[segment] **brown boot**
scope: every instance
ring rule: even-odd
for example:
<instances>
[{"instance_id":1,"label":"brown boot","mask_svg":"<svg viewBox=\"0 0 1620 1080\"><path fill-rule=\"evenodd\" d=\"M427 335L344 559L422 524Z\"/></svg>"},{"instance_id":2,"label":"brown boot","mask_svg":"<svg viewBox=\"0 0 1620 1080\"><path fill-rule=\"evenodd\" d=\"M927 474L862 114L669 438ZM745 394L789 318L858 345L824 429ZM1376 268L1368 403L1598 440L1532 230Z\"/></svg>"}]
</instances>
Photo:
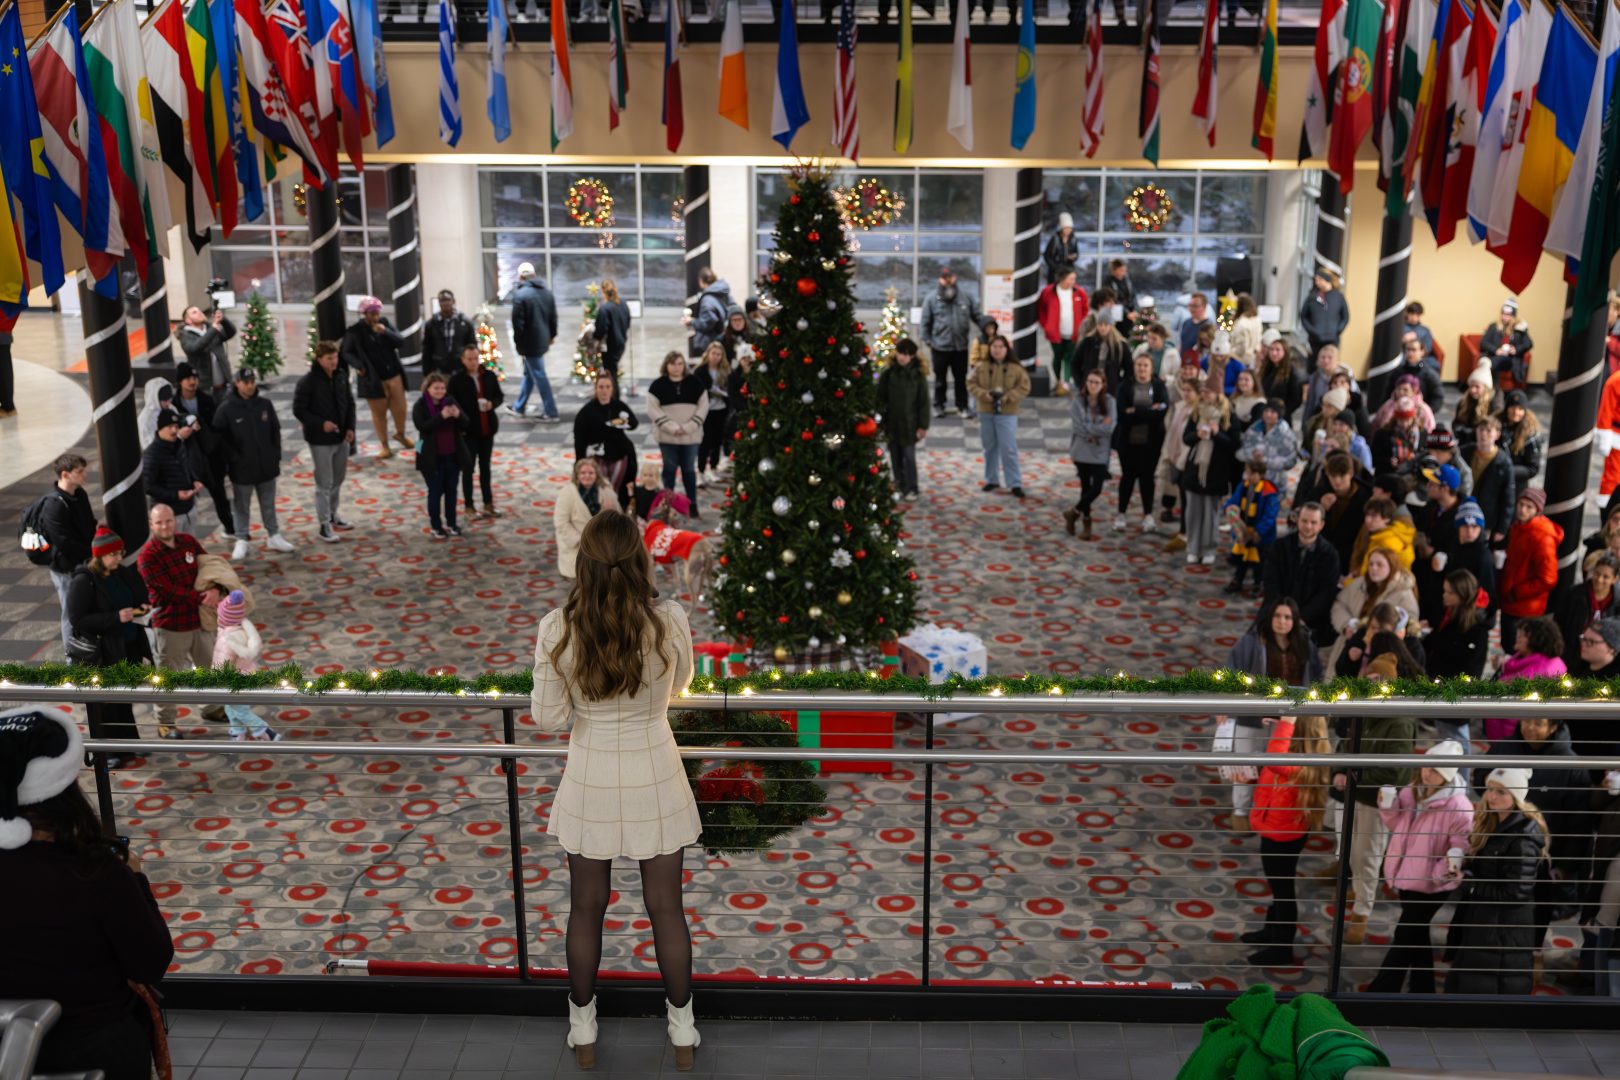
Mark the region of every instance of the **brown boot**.
<instances>
[{"instance_id":1,"label":"brown boot","mask_svg":"<svg viewBox=\"0 0 1620 1080\"><path fill-rule=\"evenodd\" d=\"M1076 523L1079 517L1079 511L1073 508L1068 508L1063 511L1063 516L1065 523L1067 532L1073 537L1076 533Z\"/></svg>"},{"instance_id":2,"label":"brown boot","mask_svg":"<svg viewBox=\"0 0 1620 1080\"><path fill-rule=\"evenodd\" d=\"M1336 881L1340 868L1340 864L1339 860L1335 860L1325 867L1313 873L1311 876L1314 880L1330 882Z\"/></svg>"},{"instance_id":3,"label":"brown boot","mask_svg":"<svg viewBox=\"0 0 1620 1080\"><path fill-rule=\"evenodd\" d=\"M1093 521L1092 516L1088 513L1081 514L1081 528L1080 539L1086 541L1094 541L1096 538L1093 528Z\"/></svg>"},{"instance_id":4,"label":"brown boot","mask_svg":"<svg viewBox=\"0 0 1620 1080\"><path fill-rule=\"evenodd\" d=\"M1345 923L1343 942L1347 945L1360 945L1365 942L1367 917L1352 914Z\"/></svg>"}]
</instances>

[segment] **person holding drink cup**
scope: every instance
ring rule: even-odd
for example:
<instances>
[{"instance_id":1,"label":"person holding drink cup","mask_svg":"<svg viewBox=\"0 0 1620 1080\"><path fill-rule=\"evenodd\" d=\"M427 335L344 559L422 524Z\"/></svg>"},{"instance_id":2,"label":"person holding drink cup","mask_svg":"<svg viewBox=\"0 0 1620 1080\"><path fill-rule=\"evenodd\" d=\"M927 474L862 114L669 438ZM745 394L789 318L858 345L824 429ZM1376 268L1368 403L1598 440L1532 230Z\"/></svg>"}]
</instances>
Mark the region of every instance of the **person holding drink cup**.
<instances>
[{"instance_id":1,"label":"person holding drink cup","mask_svg":"<svg viewBox=\"0 0 1620 1080\"><path fill-rule=\"evenodd\" d=\"M1450 738L1429 748L1425 755L1438 760L1421 768L1415 782L1405 787L1386 785L1379 789L1379 815L1390 836L1383 864L1383 880L1398 892L1401 908L1391 945L1368 991L1397 994L1408 987L1412 993L1436 993L1436 983L1432 965L1431 923L1456 888L1473 824L1473 806L1455 767L1439 759L1462 756L1464 747Z\"/></svg>"}]
</instances>

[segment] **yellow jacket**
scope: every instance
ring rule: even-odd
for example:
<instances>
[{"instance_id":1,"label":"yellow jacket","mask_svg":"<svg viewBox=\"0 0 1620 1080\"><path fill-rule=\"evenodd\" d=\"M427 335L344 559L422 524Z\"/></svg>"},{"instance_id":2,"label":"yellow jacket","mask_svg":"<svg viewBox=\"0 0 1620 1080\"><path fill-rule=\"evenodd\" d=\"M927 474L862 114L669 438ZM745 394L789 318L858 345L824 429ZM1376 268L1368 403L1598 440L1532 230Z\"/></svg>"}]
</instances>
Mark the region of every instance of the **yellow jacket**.
<instances>
[{"instance_id":1,"label":"yellow jacket","mask_svg":"<svg viewBox=\"0 0 1620 1080\"><path fill-rule=\"evenodd\" d=\"M992 390L1002 390L1000 413L1004 415L1017 415L1020 401L1030 392L1031 384L1028 372L1014 359L1000 363L987 359L971 369L967 382L968 389L974 396L981 414L993 413Z\"/></svg>"},{"instance_id":2,"label":"yellow jacket","mask_svg":"<svg viewBox=\"0 0 1620 1080\"><path fill-rule=\"evenodd\" d=\"M1409 517L1399 517L1384 528L1370 535L1364 525L1358 536L1352 552L1351 563L1347 576L1358 577L1365 574L1368 554L1375 548L1383 548L1393 555L1401 569L1411 570L1415 556L1414 544L1415 526Z\"/></svg>"}]
</instances>

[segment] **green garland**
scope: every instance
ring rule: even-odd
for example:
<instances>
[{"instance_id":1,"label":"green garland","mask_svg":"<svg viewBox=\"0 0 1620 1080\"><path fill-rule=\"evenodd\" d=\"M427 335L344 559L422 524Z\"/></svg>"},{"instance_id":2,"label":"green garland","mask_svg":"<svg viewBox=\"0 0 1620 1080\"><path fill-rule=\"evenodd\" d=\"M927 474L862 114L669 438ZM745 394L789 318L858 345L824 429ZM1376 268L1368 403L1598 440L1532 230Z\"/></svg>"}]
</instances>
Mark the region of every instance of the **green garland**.
<instances>
[{"instance_id":1,"label":"green garland","mask_svg":"<svg viewBox=\"0 0 1620 1080\"><path fill-rule=\"evenodd\" d=\"M834 671L788 674L773 670L742 677L696 676L691 692L747 696L772 692L859 691L876 695L911 694L942 701L976 696L1138 694L1175 695L1244 695L1274 698L1281 703L1308 707L1312 701L1402 698L1428 701L1620 699L1620 682L1584 677L1545 678L1504 682L1464 678L1437 680L1399 679L1383 684L1360 678L1342 678L1305 688L1291 688L1279 680L1222 669L1169 677L1138 677L1125 672L1079 677L1025 675L964 679L954 674L939 684L921 678L897 675L883 680L874 672ZM463 696L497 694L527 696L532 690L531 671L485 672L470 680L454 675L378 669L309 675L293 664L243 675L233 669L169 671L128 663L101 668L53 663L32 664L0 663L0 681L25 686L93 685L123 687L160 685L169 689L294 689L316 694L332 691L402 691Z\"/></svg>"},{"instance_id":2,"label":"green garland","mask_svg":"<svg viewBox=\"0 0 1620 1080\"><path fill-rule=\"evenodd\" d=\"M753 764L759 771L758 792L762 799L757 806L750 800L704 801L705 781L713 777L702 760L687 758L682 762L697 799L703 829L700 841L710 854L754 854L770 848L775 840L795 830L820 812L826 797L825 789L816 781L817 767L810 761L774 761L726 764ZM721 745L751 748L798 748L798 737L777 717L762 713L727 714L684 711L670 716L678 745L708 747ZM729 776L723 782L740 783Z\"/></svg>"}]
</instances>

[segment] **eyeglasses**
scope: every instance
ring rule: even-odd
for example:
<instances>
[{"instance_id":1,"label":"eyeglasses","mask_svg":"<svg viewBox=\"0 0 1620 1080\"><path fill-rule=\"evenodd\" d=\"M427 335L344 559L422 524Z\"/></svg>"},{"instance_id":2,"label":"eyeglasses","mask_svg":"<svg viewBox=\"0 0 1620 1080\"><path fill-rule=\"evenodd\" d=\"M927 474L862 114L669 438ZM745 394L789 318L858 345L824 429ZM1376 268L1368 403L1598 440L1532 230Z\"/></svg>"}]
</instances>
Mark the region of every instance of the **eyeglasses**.
<instances>
[{"instance_id":1,"label":"eyeglasses","mask_svg":"<svg viewBox=\"0 0 1620 1080\"><path fill-rule=\"evenodd\" d=\"M1583 634L1579 640L1581 644L1590 645L1600 645L1605 644L1605 640L1599 636L1587 634Z\"/></svg>"}]
</instances>

